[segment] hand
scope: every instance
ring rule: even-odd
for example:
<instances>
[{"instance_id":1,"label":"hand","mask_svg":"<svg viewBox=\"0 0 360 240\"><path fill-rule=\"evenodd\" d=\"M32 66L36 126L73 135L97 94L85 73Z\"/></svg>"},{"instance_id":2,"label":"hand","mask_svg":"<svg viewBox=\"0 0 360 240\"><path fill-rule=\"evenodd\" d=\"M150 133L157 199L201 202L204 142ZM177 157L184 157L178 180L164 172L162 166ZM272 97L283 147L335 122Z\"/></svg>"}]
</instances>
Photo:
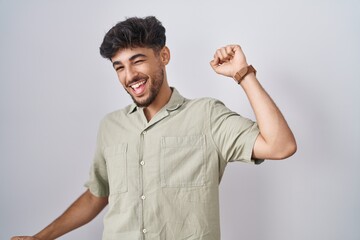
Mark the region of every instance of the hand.
<instances>
[{"instance_id":1,"label":"hand","mask_svg":"<svg viewBox=\"0 0 360 240\"><path fill-rule=\"evenodd\" d=\"M210 62L211 67L213 68L216 73L220 74L225 76L232 77L241 69L244 67L248 66L245 55L244 54L240 46L238 45L227 45L227 46L220 48L216 51L214 55L214 59Z\"/></svg>"},{"instance_id":2,"label":"hand","mask_svg":"<svg viewBox=\"0 0 360 240\"><path fill-rule=\"evenodd\" d=\"M39 238L28 236L15 236L10 239L12 240L40 240Z\"/></svg>"}]
</instances>

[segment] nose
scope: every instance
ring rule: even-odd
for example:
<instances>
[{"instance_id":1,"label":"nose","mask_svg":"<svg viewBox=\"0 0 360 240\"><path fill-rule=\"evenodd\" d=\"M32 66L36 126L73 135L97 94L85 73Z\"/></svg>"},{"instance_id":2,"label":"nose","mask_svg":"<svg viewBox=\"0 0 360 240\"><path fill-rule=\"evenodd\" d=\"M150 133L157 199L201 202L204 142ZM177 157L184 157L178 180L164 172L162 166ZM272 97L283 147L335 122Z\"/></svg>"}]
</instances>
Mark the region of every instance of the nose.
<instances>
[{"instance_id":1,"label":"nose","mask_svg":"<svg viewBox=\"0 0 360 240\"><path fill-rule=\"evenodd\" d=\"M131 82L134 77L138 74L136 70L135 72L135 69L131 67L129 67L125 69L125 81L127 84Z\"/></svg>"}]
</instances>

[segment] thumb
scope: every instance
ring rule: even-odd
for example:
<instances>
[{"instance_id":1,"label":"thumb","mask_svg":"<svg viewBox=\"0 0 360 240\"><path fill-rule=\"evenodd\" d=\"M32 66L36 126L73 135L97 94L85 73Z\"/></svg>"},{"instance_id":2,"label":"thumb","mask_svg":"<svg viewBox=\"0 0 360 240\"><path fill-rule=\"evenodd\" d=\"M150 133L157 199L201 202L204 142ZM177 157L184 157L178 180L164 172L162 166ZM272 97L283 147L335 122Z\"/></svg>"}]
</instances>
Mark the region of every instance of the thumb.
<instances>
[{"instance_id":1,"label":"thumb","mask_svg":"<svg viewBox=\"0 0 360 240\"><path fill-rule=\"evenodd\" d=\"M216 73L217 72L217 68L219 64L219 59L218 58L214 58L214 59L210 61L210 65L213 69Z\"/></svg>"}]
</instances>

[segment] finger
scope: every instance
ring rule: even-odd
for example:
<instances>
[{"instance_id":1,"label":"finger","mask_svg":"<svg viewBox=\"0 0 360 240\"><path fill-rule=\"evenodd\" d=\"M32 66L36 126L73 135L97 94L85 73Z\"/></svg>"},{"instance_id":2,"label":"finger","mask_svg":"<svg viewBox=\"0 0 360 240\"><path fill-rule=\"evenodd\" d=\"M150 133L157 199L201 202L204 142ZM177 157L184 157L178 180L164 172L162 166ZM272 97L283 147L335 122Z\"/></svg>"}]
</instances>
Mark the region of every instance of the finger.
<instances>
[{"instance_id":1,"label":"finger","mask_svg":"<svg viewBox=\"0 0 360 240\"><path fill-rule=\"evenodd\" d=\"M213 57L213 61L212 59L211 62L210 62L212 66L220 65L219 64L220 60L216 53L215 53Z\"/></svg>"},{"instance_id":2,"label":"finger","mask_svg":"<svg viewBox=\"0 0 360 240\"><path fill-rule=\"evenodd\" d=\"M225 47L226 53L231 56L234 56L235 52L234 49L234 45L229 45Z\"/></svg>"},{"instance_id":3,"label":"finger","mask_svg":"<svg viewBox=\"0 0 360 240\"><path fill-rule=\"evenodd\" d=\"M219 65L219 59L218 58L214 58L211 62L210 60L210 64L214 71L216 71L216 69Z\"/></svg>"},{"instance_id":4,"label":"finger","mask_svg":"<svg viewBox=\"0 0 360 240\"><path fill-rule=\"evenodd\" d=\"M226 48L224 47L220 49L220 51L222 58L221 60L224 62L228 61L230 59L231 55L228 54Z\"/></svg>"},{"instance_id":5,"label":"finger","mask_svg":"<svg viewBox=\"0 0 360 240\"><path fill-rule=\"evenodd\" d=\"M240 45L228 45L231 49L234 53L235 52L239 50L241 50L241 49Z\"/></svg>"},{"instance_id":6,"label":"finger","mask_svg":"<svg viewBox=\"0 0 360 240\"><path fill-rule=\"evenodd\" d=\"M217 58L219 63L221 63L223 61L223 57L221 51L221 49L217 49L215 53L214 58Z\"/></svg>"},{"instance_id":7,"label":"finger","mask_svg":"<svg viewBox=\"0 0 360 240\"><path fill-rule=\"evenodd\" d=\"M215 56L216 55L219 58L220 62L221 65L224 62L228 61L229 57L229 55L227 53L225 48L219 48L216 52Z\"/></svg>"},{"instance_id":8,"label":"finger","mask_svg":"<svg viewBox=\"0 0 360 240\"><path fill-rule=\"evenodd\" d=\"M228 61L230 56L227 53L225 48L223 47L224 48L219 48L216 52L216 57L217 55L220 61L220 63L222 63Z\"/></svg>"}]
</instances>

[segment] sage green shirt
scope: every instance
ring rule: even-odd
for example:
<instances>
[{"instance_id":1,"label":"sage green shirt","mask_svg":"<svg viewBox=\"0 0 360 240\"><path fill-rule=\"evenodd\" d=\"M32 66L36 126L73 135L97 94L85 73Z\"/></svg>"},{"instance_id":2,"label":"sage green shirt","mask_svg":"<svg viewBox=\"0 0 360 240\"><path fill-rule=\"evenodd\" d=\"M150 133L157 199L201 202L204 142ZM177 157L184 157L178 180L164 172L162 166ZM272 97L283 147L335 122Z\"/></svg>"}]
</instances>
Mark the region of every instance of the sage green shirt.
<instances>
[{"instance_id":1,"label":"sage green shirt","mask_svg":"<svg viewBox=\"0 0 360 240\"><path fill-rule=\"evenodd\" d=\"M108 114L101 123L98 135L98 142L94 160L90 173L90 178L86 185L95 196L108 196L109 202L109 208L104 220L103 240L137 240L141 239L162 240L220 240L219 205L219 184L226 165L231 161L254 162L251 158L254 142L259 132L257 124L229 110L218 100L207 98L192 100L185 99L174 88L171 99L148 123L142 109L133 104L121 110Z\"/></svg>"}]
</instances>

